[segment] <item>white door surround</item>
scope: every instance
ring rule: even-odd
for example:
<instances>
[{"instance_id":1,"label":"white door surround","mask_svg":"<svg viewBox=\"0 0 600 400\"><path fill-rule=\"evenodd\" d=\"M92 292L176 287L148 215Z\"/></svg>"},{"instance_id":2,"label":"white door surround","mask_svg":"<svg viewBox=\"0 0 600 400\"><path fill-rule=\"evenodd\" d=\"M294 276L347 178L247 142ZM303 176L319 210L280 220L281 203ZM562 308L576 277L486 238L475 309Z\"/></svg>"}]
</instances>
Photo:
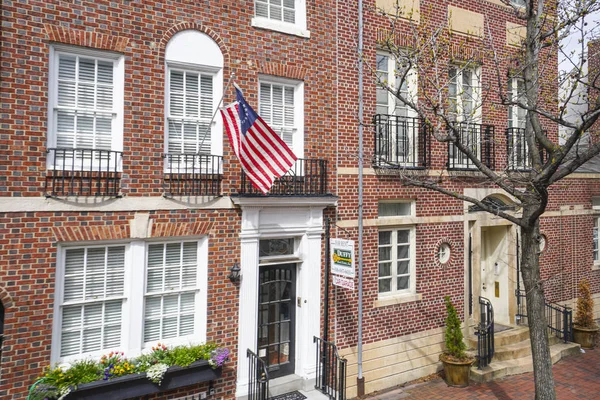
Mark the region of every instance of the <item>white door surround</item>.
<instances>
[{"instance_id":1,"label":"white door surround","mask_svg":"<svg viewBox=\"0 0 600 400\"><path fill-rule=\"evenodd\" d=\"M236 398L248 395L248 367L247 348L256 352L257 345L259 249L260 239L279 238L294 238L298 244L297 253L296 287L295 368L295 374L304 380L314 379L316 368L314 354L313 336L320 336L321 295L321 271L324 266L322 258L323 209L329 205L334 205L338 198L309 198L295 199L238 197L232 200L242 208L242 220L240 236L241 244L240 262L242 279L240 285L238 340L238 352Z\"/></svg>"}]
</instances>

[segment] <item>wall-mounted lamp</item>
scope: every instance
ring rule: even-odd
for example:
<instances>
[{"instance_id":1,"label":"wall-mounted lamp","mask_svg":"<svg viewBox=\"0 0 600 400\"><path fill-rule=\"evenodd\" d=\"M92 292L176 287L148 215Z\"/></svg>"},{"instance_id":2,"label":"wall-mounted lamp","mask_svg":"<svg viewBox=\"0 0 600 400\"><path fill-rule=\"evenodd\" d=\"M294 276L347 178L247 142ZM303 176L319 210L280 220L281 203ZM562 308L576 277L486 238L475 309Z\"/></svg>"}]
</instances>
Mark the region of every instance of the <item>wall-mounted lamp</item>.
<instances>
[{"instance_id":1,"label":"wall-mounted lamp","mask_svg":"<svg viewBox=\"0 0 600 400\"><path fill-rule=\"evenodd\" d=\"M240 282L241 280L241 269L238 263L235 263L230 269L230 273L228 277L232 283L236 284Z\"/></svg>"}]
</instances>

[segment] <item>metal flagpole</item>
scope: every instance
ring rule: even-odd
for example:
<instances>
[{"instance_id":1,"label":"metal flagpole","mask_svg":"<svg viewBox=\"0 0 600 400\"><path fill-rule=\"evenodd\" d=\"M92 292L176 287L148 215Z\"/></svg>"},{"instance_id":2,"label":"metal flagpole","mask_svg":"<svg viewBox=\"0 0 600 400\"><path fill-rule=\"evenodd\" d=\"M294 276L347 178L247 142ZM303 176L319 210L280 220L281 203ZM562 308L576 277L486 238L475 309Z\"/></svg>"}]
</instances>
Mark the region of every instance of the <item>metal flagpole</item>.
<instances>
[{"instance_id":1,"label":"metal flagpole","mask_svg":"<svg viewBox=\"0 0 600 400\"><path fill-rule=\"evenodd\" d=\"M358 264L358 331L357 348L358 354L357 365L358 369L357 374L357 396L364 396L364 383L362 359L362 340L363 308L363 0L358 0L358 116L359 120L358 133L359 147L358 164Z\"/></svg>"},{"instance_id":2,"label":"metal flagpole","mask_svg":"<svg viewBox=\"0 0 600 400\"><path fill-rule=\"evenodd\" d=\"M211 127L222 103L227 90L231 83L236 73L232 72L230 77L226 85L221 98L219 101L210 121L200 143L199 148L200 149L201 149L205 140L207 136L210 132Z\"/></svg>"}]
</instances>

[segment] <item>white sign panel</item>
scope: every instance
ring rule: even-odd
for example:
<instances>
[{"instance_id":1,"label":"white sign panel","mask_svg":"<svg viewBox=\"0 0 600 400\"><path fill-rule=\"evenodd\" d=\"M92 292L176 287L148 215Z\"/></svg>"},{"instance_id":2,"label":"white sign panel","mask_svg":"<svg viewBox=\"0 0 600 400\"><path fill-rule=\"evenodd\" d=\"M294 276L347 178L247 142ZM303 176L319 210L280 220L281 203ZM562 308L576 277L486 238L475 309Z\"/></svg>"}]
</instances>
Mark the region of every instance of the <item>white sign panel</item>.
<instances>
[{"instance_id":1,"label":"white sign panel","mask_svg":"<svg viewBox=\"0 0 600 400\"><path fill-rule=\"evenodd\" d=\"M333 275L333 285L352 290L354 290L354 279L346 278L341 276L335 275Z\"/></svg>"},{"instance_id":2,"label":"white sign panel","mask_svg":"<svg viewBox=\"0 0 600 400\"><path fill-rule=\"evenodd\" d=\"M352 278L355 278L354 253L354 240L349 240L332 238L330 241L330 245L331 273Z\"/></svg>"}]
</instances>

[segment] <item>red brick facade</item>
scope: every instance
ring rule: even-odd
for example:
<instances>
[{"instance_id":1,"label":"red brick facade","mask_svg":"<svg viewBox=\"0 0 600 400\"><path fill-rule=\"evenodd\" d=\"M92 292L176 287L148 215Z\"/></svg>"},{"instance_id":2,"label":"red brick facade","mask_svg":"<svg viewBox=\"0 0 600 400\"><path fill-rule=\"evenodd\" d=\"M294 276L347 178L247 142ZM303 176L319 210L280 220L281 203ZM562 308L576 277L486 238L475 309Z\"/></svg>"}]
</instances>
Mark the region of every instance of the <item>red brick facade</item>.
<instances>
[{"instance_id":1,"label":"red brick facade","mask_svg":"<svg viewBox=\"0 0 600 400\"><path fill-rule=\"evenodd\" d=\"M32 0L24 2L4 0L2 9L2 116L0 142L0 298L5 310L4 343L1 355L0 398L20 400L50 362L57 254L63 244L132 240L131 224L137 213L148 214L151 222L147 238L184 238L204 236L209 237L207 339L232 349L230 361L215 386L217 399L235 399L237 374L239 289L228 280L230 266L240 258L241 211L228 200L240 191L240 167L223 135L223 177L221 192L229 205L216 207L213 203L186 199L146 210L142 200L163 201L165 122L165 47L175 33L194 29L208 35L219 46L224 58L224 82L234 72L249 104L258 104L258 76L266 75L304 82L304 157L328 160L327 190L339 198L337 208L324 211L340 225L357 220L357 173L338 170L357 168L357 98L356 47L357 11L351 2L328 0L307 1L306 16L310 39L251 26L253 1L94 1ZM123 156L120 191L123 198L97 200L82 205L78 199L42 199L47 172L46 161L50 49L55 43L116 52L125 57ZM380 200L414 200L416 215L422 222L416 223L416 292L422 295L421 300L381 307L373 306L378 297L378 226L368 225L364 230L364 342L369 343L440 327L445 317L443 297L450 294L461 316L465 307L465 236L463 203L433 192L401 186L395 177L377 176L369 171L364 180L364 219L376 220ZM591 279L595 292L600 292L600 271L592 269L592 197L600 196L600 184L595 180L577 177L553 186L548 210L555 214L542 218L541 229L548 241L541 259L549 300L572 300L577 280L585 276ZM460 2L432 1L421 7L421 20L433 26L444 23L448 3L486 15L494 35L496 47L504 54L514 50L505 46L505 21L518 22L505 8L483 0L468 0ZM331 288L336 307L331 313L331 333L340 348L356 345L357 315L357 293ZM483 121L496 127L496 165L502 167L506 164L506 109L497 106L498 98L491 97L483 105ZM365 14L365 62L374 64L378 38L389 28L385 19L369 11ZM445 178L446 188L458 191L481 186L481 178L459 174ZM375 84L367 71L364 121L370 121L375 111ZM476 45L456 34L452 39L452 57L468 57ZM444 170L447 158L447 144L433 143L431 170ZM453 244L451 262L441 267L434 262L440 238ZM374 145L372 125L365 123L365 162L368 169ZM150 398L164 399L206 390L206 384ZM332 229L332 237L357 238L356 227ZM410 43L410 25L404 21L398 34L401 43ZM493 83L493 71L483 62L483 84ZM426 217L445 217L447 222L427 222ZM556 127L546 124L550 137L557 137ZM233 100L233 90L225 93L224 104ZM551 58L551 70L556 73L556 58ZM140 209L129 206L139 199Z\"/></svg>"}]
</instances>

